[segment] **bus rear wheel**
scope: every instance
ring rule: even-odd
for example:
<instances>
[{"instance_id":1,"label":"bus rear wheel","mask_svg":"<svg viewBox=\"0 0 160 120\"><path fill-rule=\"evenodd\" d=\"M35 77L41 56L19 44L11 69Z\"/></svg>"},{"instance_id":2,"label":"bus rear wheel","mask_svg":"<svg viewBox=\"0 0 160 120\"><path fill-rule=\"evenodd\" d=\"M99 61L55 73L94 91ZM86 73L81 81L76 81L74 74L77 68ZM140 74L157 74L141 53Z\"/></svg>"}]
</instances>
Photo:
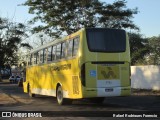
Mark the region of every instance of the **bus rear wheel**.
<instances>
[{"instance_id":1,"label":"bus rear wheel","mask_svg":"<svg viewBox=\"0 0 160 120\"><path fill-rule=\"evenodd\" d=\"M58 104L61 105L63 104L63 93L61 85L60 87L59 85L56 92L56 96Z\"/></svg>"},{"instance_id":2,"label":"bus rear wheel","mask_svg":"<svg viewBox=\"0 0 160 120\"><path fill-rule=\"evenodd\" d=\"M59 85L57 88L56 92L56 96L58 104L60 105L71 104L72 102L72 100L64 98L63 95L63 90L61 86Z\"/></svg>"}]
</instances>

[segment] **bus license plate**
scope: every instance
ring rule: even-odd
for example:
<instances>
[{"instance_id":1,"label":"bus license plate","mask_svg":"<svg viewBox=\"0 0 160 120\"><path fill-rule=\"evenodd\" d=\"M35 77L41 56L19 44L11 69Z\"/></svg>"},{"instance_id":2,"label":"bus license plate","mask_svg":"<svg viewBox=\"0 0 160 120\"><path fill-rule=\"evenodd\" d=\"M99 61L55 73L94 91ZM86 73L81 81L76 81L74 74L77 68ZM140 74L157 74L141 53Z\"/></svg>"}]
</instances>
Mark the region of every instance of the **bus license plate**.
<instances>
[{"instance_id":1,"label":"bus license plate","mask_svg":"<svg viewBox=\"0 0 160 120\"><path fill-rule=\"evenodd\" d=\"M107 88L106 87L105 92L113 92L113 88Z\"/></svg>"}]
</instances>

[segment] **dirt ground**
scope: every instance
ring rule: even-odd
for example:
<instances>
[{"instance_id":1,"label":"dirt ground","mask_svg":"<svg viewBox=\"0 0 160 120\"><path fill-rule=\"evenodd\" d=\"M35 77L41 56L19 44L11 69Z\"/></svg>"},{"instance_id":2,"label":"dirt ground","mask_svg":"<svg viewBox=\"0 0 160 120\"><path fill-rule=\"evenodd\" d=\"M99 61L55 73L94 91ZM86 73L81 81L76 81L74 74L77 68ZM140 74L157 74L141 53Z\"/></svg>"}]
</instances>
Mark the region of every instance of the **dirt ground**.
<instances>
[{"instance_id":1,"label":"dirt ground","mask_svg":"<svg viewBox=\"0 0 160 120\"><path fill-rule=\"evenodd\" d=\"M160 95L160 90L156 90L144 89L133 89L131 90L132 92L131 96L132 95L158 95L156 96Z\"/></svg>"},{"instance_id":2,"label":"dirt ground","mask_svg":"<svg viewBox=\"0 0 160 120\"><path fill-rule=\"evenodd\" d=\"M81 111L81 110L90 111L94 110L99 111L150 111L159 111L160 109L160 99L159 94L160 96L160 91L147 90L141 89L132 89L132 93L131 96L123 97L106 98L106 99L103 104L104 105L99 105L95 104L82 102L78 103L78 101L75 101L75 103L67 106L61 106L57 105L56 99L54 99L51 97L39 97L32 99L28 97L28 94L24 94L23 92L23 88L19 87L15 84L10 84L9 82L5 81L4 82L0 82L0 110L11 111L26 111L30 110L35 111L42 110L51 111L54 113L53 111ZM56 119L61 120L74 120L76 119L73 117L57 117L55 118L49 117L47 118L45 117L41 119L43 120L52 120ZM106 120L106 117L80 117L76 118L78 120L82 120L80 119L87 120ZM23 118L23 120L29 120L36 119L36 118ZM107 120L115 120L115 119L108 117L107 116ZM133 118L133 120L138 120L141 118ZM123 120L127 120L129 118L122 118ZM11 118L17 120L20 118ZM37 119L38 120L41 118L37 118Z\"/></svg>"},{"instance_id":3,"label":"dirt ground","mask_svg":"<svg viewBox=\"0 0 160 120\"><path fill-rule=\"evenodd\" d=\"M6 86L4 85L8 86L8 84L10 84L8 80L2 80L4 81L0 82L0 106L6 105L10 105L18 103L25 103L32 102L32 100L27 99L28 95L24 94L24 96L23 97L19 95L15 94L17 92L13 90L10 90L14 92L8 94L5 90L4 91L2 86L1 88L1 85ZM155 95L153 96L158 96L160 95L160 91L151 90L143 89L132 89L131 92L131 96L150 96ZM23 92L23 88L22 87L18 87L17 85L17 91L19 91ZM23 94L22 92L21 94Z\"/></svg>"}]
</instances>

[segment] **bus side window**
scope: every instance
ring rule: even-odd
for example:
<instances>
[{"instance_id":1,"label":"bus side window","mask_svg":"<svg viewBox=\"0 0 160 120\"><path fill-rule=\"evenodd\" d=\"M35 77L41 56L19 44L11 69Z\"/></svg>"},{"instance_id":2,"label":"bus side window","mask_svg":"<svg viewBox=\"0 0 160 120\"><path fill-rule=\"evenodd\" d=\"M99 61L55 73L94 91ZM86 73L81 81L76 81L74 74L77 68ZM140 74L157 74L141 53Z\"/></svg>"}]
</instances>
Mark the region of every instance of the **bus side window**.
<instances>
[{"instance_id":1,"label":"bus side window","mask_svg":"<svg viewBox=\"0 0 160 120\"><path fill-rule=\"evenodd\" d=\"M33 62L35 64L37 64L37 53L38 52L34 53Z\"/></svg>"},{"instance_id":2,"label":"bus side window","mask_svg":"<svg viewBox=\"0 0 160 120\"><path fill-rule=\"evenodd\" d=\"M28 65L29 67L31 65L30 60L30 55L31 54L27 55L27 59Z\"/></svg>"},{"instance_id":3,"label":"bus side window","mask_svg":"<svg viewBox=\"0 0 160 120\"><path fill-rule=\"evenodd\" d=\"M61 55L61 44L60 42L57 46L56 51L56 60L60 59Z\"/></svg>"},{"instance_id":4,"label":"bus side window","mask_svg":"<svg viewBox=\"0 0 160 120\"><path fill-rule=\"evenodd\" d=\"M37 62L36 60L37 63L35 64L39 64L40 62L40 52L38 50L37 55Z\"/></svg>"},{"instance_id":5,"label":"bus side window","mask_svg":"<svg viewBox=\"0 0 160 120\"><path fill-rule=\"evenodd\" d=\"M43 48L44 53L43 56L44 54L44 59L43 63L46 63L47 59L47 48L45 48L44 50Z\"/></svg>"},{"instance_id":6,"label":"bus side window","mask_svg":"<svg viewBox=\"0 0 160 120\"><path fill-rule=\"evenodd\" d=\"M52 61L52 47L51 45L48 49L48 55L47 60L48 62Z\"/></svg>"},{"instance_id":7,"label":"bus side window","mask_svg":"<svg viewBox=\"0 0 160 120\"><path fill-rule=\"evenodd\" d=\"M73 39L68 41L68 46L67 55L68 57L72 57L72 53L73 43Z\"/></svg>"},{"instance_id":8,"label":"bus side window","mask_svg":"<svg viewBox=\"0 0 160 120\"><path fill-rule=\"evenodd\" d=\"M62 45L61 58L65 58L66 56L66 42L63 42Z\"/></svg>"},{"instance_id":9,"label":"bus side window","mask_svg":"<svg viewBox=\"0 0 160 120\"><path fill-rule=\"evenodd\" d=\"M76 56L78 51L79 45L79 37L75 37L77 38L74 38L73 43L73 56Z\"/></svg>"},{"instance_id":10,"label":"bus side window","mask_svg":"<svg viewBox=\"0 0 160 120\"><path fill-rule=\"evenodd\" d=\"M43 50L41 50L40 53L40 63L44 63Z\"/></svg>"},{"instance_id":11,"label":"bus side window","mask_svg":"<svg viewBox=\"0 0 160 120\"><path fill-rule=\"evenodd\" d=\"M56 46L52 46L52 61L56 60Z\"/></svg>"},{"instance_id":12,"label":"bus side window","mask_svg":"<svg viewBox=\"0 0 160 120\"><path fill-rule=\"evenodd\" d=\"M30 58L29 65L32 65L32 57L33 55L31 53Z\"/></svg>"}]
</instances>

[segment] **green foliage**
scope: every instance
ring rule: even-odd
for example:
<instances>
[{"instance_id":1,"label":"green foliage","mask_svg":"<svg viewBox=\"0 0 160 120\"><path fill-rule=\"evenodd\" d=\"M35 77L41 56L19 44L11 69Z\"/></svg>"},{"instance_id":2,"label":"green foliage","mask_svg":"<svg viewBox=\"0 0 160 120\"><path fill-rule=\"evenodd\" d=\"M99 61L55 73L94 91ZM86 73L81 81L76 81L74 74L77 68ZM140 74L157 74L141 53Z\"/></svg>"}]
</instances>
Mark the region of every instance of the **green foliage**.
<instances>
[{"instance_id":1,"label":"green foliage","mask_svg":"<svg viewBox=\"0 0 160 120\"><path fill-rule=\"evenodd\" d=\"M151 48L150 51L151 49L150 57L149 55L150 63L150 64L154 64L155 65L160 64L160 36L156 37L153 37L149 38L149 44Z\"/></svg>"},{"instance_id":2,"label":"green foliage","mask_svg":"<svg viewBox=\"0 0 160 120\"><path fill-rule=\"evenodd\" d=\"M34 23L38 21L40 21L45 24L35 27L33 31L36 32L43 31L53 37L60 37L63 33L70 34L78 30L83 27L96 27L119 28L125 29L129 28L130 29L138 29L138 27L133 23L132 19L134 14L137 14L137 8L135 9L128 9L126 6L126 1L124 0L120 0L116 1L112 4L108 4L104 2L100 2L99 0L28 0L22 5L28 6L29 8L29 14L33 14L37 15L30 21L30 23Z\"/></svg>"},{"instance_id":3,"label":"green foliage","mask_svg":"<svg viewBox=\"0 0 160 120\"><path fill-rule=\"evenodd\" d=\"M101 15L99 22L100 22L102 27L112 28L116 28L121 29L121 28L126 29L126 28L133 29L137 29L139 28L135 25L134 25L132 20L130 19L133 18L133 14L137 14L137 8L133 9L126 9L127 5L126 7L126 1L124 0L120 0L118 1L117 1L112 4L108 4L104 5L100 11L99 12L100 16Z\"/></svg>"},{"instance_id":4,"label":"green foliage","mask_svg":"<svg viewBox=\"0 0 160 120\"><path fill-rule=\"evenodd\" d=\"M29 44L25 43L22 42L22 39L27 36L26 31L26 26L21 23L14 23L9 21L8 19L0 18L0 65L1 67L5 65L5 64L10 65L15 64L17 62L18 58L17 54L19 47L23 46L24 47L31 48L31 46Z\"/></svg>"},{"instance_id":5,"label":"green foliage","mask_svg":"<svg viewBox=\"0 0 160 120\"><path fill-rule=\"evenodd\" d=\"M141 34L131 33L129 33L130 46L131 58L131 65L140 64L146 64L145 59L146 59L145 56L149 55L150 51L150 47L148 43L148 39L147 38L143 38Z\"/></svg>"}]
</instances>

